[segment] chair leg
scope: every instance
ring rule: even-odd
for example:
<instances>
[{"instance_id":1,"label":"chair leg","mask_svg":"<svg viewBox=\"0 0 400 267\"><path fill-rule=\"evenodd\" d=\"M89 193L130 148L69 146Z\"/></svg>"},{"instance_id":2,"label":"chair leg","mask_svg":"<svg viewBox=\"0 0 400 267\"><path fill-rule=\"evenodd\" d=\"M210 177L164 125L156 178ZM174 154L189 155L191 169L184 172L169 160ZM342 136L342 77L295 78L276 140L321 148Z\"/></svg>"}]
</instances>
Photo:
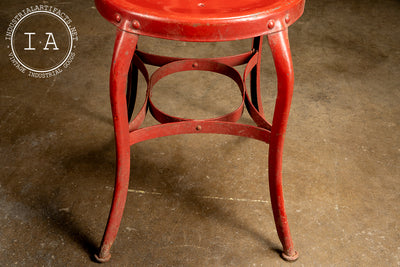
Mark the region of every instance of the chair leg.
<instances>
[{"instance_id":1,"label":"chair leg","mask_svg":"<svg viewBox=\"0 0 400 267\"><path fill-rule=\"evenodd\" d=\"M260 112L260 113L264 118L264 113L262 104L260 88L260 81L261 59L261 54L262 50L263 36L258 36L253 39L252 49L256 51L258 51L258 58L257 65L252 69L250 78L251 92L251 99L252 103L256 109Z\"/></svg>"},{"instance_id":2,"label":"chair leg","mask_svg":"<svg viewBox=\"0 0 400 267\"><path fill-rule=\"evenodd\" d=\"M282 185L282 156L284 140L284 136L288 119L293 90L294 81L293 68L287 30L268 35L268 39L274 60L277 74L278 90L271 132L269 150L269 182L271 202L274 216L275 223L279 238L283 246L283 250L282 257L288 261L295 261L298 257L298 253L294 249L286 214L284 204Z\"/></svg>"},{"instance_id":3,"label":"chair leg","mask_svg":"<svg viewBox=\"0 0 400 267\"><path fill-rule=\"evenodd\" d=\"M110 94L115 134L116 150L116 156L117 166L116 171L115 186L112 204L105 232L102 241L99 254L94 257L100 262L105 262L109 260L111 256L110 251L112 245L116 237L120 224L126 200L129 182L130 164L130 153L129 134L128 117L125 91L126 91L129 68L133 57L138 38L139 36L118 30L115 43L110 75Z\"/></svg>"},{"instance_id":4,"label":"chair leg","mask_svg":"<svg viewBox=\"0 0 400 267\"><path fill-rule=\"evenodd\" d=\"M138 69L134 64L132 61L129 70L128 79L128 83L126 93L127 108L128 116L128 121L130 121L133 114L133 113L135 106L137 94L138 78Z\"/></svg>"}]
</instances>

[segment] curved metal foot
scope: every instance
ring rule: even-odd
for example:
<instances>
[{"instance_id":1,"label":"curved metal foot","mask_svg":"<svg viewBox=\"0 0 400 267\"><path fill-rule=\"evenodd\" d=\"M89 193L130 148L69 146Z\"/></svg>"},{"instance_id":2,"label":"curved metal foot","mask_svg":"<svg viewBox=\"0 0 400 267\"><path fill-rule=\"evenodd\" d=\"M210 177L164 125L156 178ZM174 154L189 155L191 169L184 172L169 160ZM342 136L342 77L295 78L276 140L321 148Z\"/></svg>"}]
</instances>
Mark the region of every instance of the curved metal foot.
<instances>
[{"instance_id":1,"label":"curved metal foot","mask_svg":"<svg viewBox=\"0 0 400 267\"><path fill-rule=\"evenodd\" d=\"M284 204L282 181L282 160L284 139L290 108L293 91L294 80L293 69L288 37L287 29L267 36L274 60L277 75L278 89L271 131L269 150L269 184L271 201L277 233L282 244L284 253L281 255L285 260L292 261L298 258L298 254L294 249Z\"/></svg>"},{"instance_id":2,"label":"curved metal foot","mask_svg":"<svg viewBox=\"0 0 400 267\"><path fill-rule=\"evenodd\" d=\"M285 260L289 262L293 262L297 260L299 257L299 253L296 251L295 250L293 255L288 255L284 252L281 253L281 257Z\"/></svg>"},{"instance_id":3,"label":"curved metal foot","mask_svg":"<svg viewBox=\"0 0 400 267\"><path fill-rule=\"evenodd\" d=\"M109 254L103 257L99 256L96 254L94 255L94 259L95 258L97 262L102 263L104 263L110 260L111 256L110 252Z\"/></svg>"}]
</instances>

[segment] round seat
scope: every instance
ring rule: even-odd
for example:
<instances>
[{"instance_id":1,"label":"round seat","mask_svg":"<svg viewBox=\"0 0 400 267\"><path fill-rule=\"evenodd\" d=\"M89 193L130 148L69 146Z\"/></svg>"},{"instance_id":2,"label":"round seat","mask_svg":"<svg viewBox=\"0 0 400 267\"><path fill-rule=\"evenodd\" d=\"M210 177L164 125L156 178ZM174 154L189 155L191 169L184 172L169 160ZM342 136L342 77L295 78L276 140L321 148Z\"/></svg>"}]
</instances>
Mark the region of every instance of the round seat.
<instances>
[{"instance_id":1,"label":"round seat","mask_svg":"<svg viewBox=\"0 0 400 267\"><path fill-rule=\"evenodd\" d=\"M166 39L197 42L214 41L225 41L243 39L264 35L282 30L297 20L303 13L305 0L248 0L232 1L210 0L107 0L96 0L96 6L102 16L122 30L137 34Z\"/></svg>"}]
</instances>

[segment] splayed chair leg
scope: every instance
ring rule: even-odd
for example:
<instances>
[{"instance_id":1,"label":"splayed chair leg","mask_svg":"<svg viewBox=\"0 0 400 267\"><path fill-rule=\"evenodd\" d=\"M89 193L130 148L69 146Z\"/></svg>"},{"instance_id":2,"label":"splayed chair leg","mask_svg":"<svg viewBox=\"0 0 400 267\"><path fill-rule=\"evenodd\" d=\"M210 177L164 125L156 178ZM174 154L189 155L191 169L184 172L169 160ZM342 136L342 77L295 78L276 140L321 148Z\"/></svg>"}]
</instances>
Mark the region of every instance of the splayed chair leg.
<instances>
[{"instance_id":1,"label":"splayed chair leg","mask_svg":"<svg viewBox=\"0 0 400 267\"><path fill-rule=\"evenodd\" d=\"M132 61L129 70L128 79L128 83L126 93L127 108L128 116L128 121L130 121L134 111L137 94L138 78L138 69L134 64Z\"/></svg>"},{"instance_id":2,"label":"splayed chair leg","mask_svg":"<svg viewBox=\"0 0 400 267\"><path fill-rule=\"evenodd\" d=\"M99 254L94 257L100 262L105 262L109 260L111 256L110 251L112 245L116 237L120 224L126 200L129 182L130 166L130 152L129 135L128 116L126 100L126 92L128 73L132 58L137 44L138 36L123 31L117 30L117 34L115 43L110 75L110 94L114 126L116 147L116 158L117 164L115 186L112 204L105 232L101 244Z\"/></svg>"},{"instance_id":3,"label":"splayed chair leg","mask_svg":"<svg viewBox=\"0 0 400 267\"><path fill-rule=\"evenodd\" d=\"M261 59L261 54L262 50L263 36L258 36L253 39L252 49L256 52L258 53L257 65L252 69L250 78L251 92L251 99L252 103L262 116L264 117L264 113L262 104L260 88L260 81Z\"/></svg>"},{"instance_id":4,"label":"splayed chair leg","mask_svg":"<svg viewBox=\"0 0 400 267\"><path fill-rule=\"evenodd\" d=\"M271 132L269 151L269 182L271 202L274 216L275 223L279 238L283 246L282 258L288 261L292 261L297 260L298 254L294 248L285 211L282 186L282 158L284 139L289 113L293 91L294 79L292 62L287 29L267 36L274 60L277 74L278 90Z\"/></svg>"}]
</instances>

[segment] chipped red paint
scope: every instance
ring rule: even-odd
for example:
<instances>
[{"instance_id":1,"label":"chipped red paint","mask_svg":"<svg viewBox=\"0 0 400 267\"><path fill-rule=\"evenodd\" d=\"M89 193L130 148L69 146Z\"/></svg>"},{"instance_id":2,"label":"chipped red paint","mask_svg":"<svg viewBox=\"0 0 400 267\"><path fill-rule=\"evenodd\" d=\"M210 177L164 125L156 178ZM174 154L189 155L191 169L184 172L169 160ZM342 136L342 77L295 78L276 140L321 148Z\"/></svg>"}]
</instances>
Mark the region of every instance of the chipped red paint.
<instances>
[{"instance_id":1,"label":"chipped red paint","mask_svg":"<svg viewBox=\"0 0 400 267\"><path fill-rule=\"evenodd\" d=\"M132 0L96 0L96 5L99 11L105 18L118 27L110 75L110 93L116 141L117 165L114 195L109 217L99 254L95 256L98 261L105 262L111 258L110 250L118 231L124 208L128 189L130 168L130 146L139 142L160 137L181 134L210 133L226 134L252 138L269 144L269 156L268 165L270 194L275 223L279 238L283 246L282 258L291 261L298 259L298 254L294 249L284 206L282 183L282 155L285 132L289 114L294 82L292 61L289 44L287 27L294 22L303 14L304 0L245 0L227 3L221 0L190 1L180 0L153 1L149 0L136 1ZM242 102L236 110L221 117L204 120L195 120L171 116L158 109L151 100L151 91L155 84L164 77L177 72L190 70L198 70L215 72L233 79L236 83L242 96ZM150 54L136 50L138 35L144 35L161 38L182 41L210 42L254 38L252 48L249 52L228 57L201 59L168 57ZM260 75L262 35L267 35L275 64L278 84L278 90L272 124L266 120L263 111L260 90ZM138 75L139 71L148 85L145 100L137 115L130 120L135 106ZM241 116L245 106L257 126L246 125L237 122ZM160 124L155 126L140 128L148 110ZM161 67L150 76L146 68L145 64ZM247 64L243 76L238 73L234 66ZM246 87L246 80L250 75L250 95Z\"/></svg>"}]
</instances>

